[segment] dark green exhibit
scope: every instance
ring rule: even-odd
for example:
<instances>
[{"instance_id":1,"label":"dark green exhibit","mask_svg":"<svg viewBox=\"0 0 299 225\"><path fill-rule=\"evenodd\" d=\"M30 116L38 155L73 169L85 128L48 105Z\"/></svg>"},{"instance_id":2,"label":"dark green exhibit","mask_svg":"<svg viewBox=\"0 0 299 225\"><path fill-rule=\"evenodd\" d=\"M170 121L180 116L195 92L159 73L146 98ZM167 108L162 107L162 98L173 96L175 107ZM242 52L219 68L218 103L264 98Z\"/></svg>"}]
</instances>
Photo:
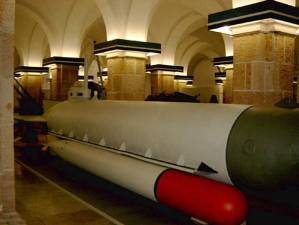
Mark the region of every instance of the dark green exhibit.
<instances>
[{"instance_id":1,"label":"dark green exhibit","mask_svg":"<svg viewBox=\"0 0 299 225\"><path fill-rule=\"evenodd\" d=\"M227 146L227 165L230 176L234 184L243 186L259 188L275 187L279 187L285 184L289 184L296 181L299 176L299 109L268 108L264 107L252 107L242 113L235 123L230 134Z\"/></svg>"}]
</instances>

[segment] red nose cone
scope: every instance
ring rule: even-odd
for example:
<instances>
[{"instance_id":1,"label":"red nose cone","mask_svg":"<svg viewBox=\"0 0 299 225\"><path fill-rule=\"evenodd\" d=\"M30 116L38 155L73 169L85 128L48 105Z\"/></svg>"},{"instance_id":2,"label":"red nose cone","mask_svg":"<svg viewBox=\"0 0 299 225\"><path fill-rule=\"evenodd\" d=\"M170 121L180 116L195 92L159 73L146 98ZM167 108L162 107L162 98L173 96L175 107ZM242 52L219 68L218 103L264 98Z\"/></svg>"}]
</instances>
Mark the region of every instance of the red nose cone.
<instances>
[{"instance_id":1,"label":"red nose cone","mask_svg":"<svg viewBox=\"0 0 299 225\"><path fill-rule=\"evenodd\" d=\"M156 197L159 202L184 212L194 217L215 225L239 225L244 221L247 215L248 208L247 201L243 194L239 190L232 186L208 179L208 178L197 176L177 170L170 169L162 173L156 185Z\"/></svg>"}]
</instances>

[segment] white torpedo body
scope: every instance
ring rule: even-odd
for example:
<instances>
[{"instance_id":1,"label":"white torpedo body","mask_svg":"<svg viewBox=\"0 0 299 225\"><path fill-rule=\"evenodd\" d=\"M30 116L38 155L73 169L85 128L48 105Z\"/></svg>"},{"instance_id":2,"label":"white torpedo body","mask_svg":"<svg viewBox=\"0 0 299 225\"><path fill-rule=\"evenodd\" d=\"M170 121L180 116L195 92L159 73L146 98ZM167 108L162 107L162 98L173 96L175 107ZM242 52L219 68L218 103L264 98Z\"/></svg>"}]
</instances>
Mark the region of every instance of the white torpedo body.
<instances>
[{"instance_id":1,"label":"white torpedo body","mask_svg":"<svg viewBox=\"0 0 299 225\"><path fill-rule=\"evenodd\" d=\"M218 172L209 174L216 179L223 182L231 183L226 166L226 147L231 128L240 114L250 106L237 105L225 106L206 104L176 103L167 103L159 102L151 103L147 102L89 101L69 101L57 105L51 109L47 116L48 125L51 132L68 137L120 151L124 151L130 154L166 163L184 168L190 171L197 171L201 164L203 163Z\"/></svg>"},{"instance_id":2,"label":"white torpedo body","mask_svg":"<svg viewBox=\"0 0 299 225\"><path fill-rule=\"evenodd\" d=\"M49 132L63 139L50 143L50 148L61 158L87 171L155 201L174 207L192 216L217 225L237 225L245 220L247 212L247 201L241 192L230 184L242 184L261 187L290 181L298 176L299 146L298 130L299 110L272 108L265 108L243 105L230 105L154 102L110 101L81 101L68 101L58 104L50 109L46 115Z\"/></svg>"}]
</instances>

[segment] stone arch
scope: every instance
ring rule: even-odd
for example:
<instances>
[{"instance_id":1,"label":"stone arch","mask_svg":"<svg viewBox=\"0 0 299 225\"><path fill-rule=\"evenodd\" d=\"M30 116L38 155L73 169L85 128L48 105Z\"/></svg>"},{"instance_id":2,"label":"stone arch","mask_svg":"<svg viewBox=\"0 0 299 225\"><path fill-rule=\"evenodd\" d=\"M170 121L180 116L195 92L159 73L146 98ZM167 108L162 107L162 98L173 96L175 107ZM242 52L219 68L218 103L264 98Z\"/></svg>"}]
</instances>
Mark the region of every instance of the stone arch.
<instances>
[{"instance_id":1,"label":"stone arch","mask_svg":"<svg viewBox=\"0 0 299 225\"><path fill-rule=\"evenodd\" d=\"M162 2L160 2L160 7L156 11L150 26L150 31L148 37L159 37L159 39L150 39L151 41L158 42L162 43L162 54L159 56L152 57L153 64L158 64L158 63L174 65L175 61L175 57L177 49L181 42L187 38L188 36L192 36L193 32L201 28L206 26L208 22L207 18L209 14L215 12L225 10L223 9L229 6L226 1L219 0L207 3L207 1L200 0L178 1L175 3L169 1L171 0L165 0ZM168 17L171 18L173 23L169 25L169 23L164 22ZM160 30L154 27L161 27ZM156 35L157 32L160 35Z\"/></svg>"},{"instance_id":2,"label":"stone arch","mask_svg":"<svg viewBox=\"0 0 299 225\"><path fill-rule=\"evenodd\" d=\"M41 27L45 34L49 43L50 49L54 44L54 34L50 25L46 20L38 11L33 9L31 6L27 6L23 1L22 4L17 2L16 7L16 12L20 12L31 18Z\"/></svg>"},{"instance_id":3,"label":"stone arch","mask_svg":"<svg viewBox=\"0 0 299 225\"><path fill-rule=\"evenodd\" d=\"M199 53L204 54L206 53L203 53L210 49L211 47L212 46L208 43L204 42L200 42L197 40L195 40L189 44L186 48L181 56L182 57L179 57L176 63L177 65L181 65L184 66L184 73L187 74L188 69L190 62L195 55Z\"/></svg>"},{"instance_id":4,"label":"stone arch","mask_svg":"<svg viewBox=\"0 0 299 225\"><path fill-rule=\"evenodd\" d=\"M152 17L155 11L158 7L160 3L160 0L150 0L144 1L136 0L132 0L132 2L128 19L126 33L126 38L130 40L131 40L147 41L148 34L148 30L150 23Z\"/></svg>"},{"instance_id":5,"label":"stone arch","mask_svg":"<svg viewBox=\"0 0 299 225\"><path fill-rule=\"evenodd\" d=\"M42 29L39 25L40 24L36 24L36 25L32 31L31 35L30 36L30 41L29 45L28 54L27 64L30 66L42 66L42 61L44 57L46 49L47 48L45 47L49 45L48 40L46 35Z\"/></svg>"},{"instance_id":6,"label":"stone arch","mask_svg":"<svg viewBox=\"0 0 299 225\"><path fill-rule=\"evenodd\" d=\"M171 59L172 60L168 62L172 64L173 64L175 60L176 49L180 42L183 36L183 35L187 35L191 33L196 30L196 29L205 25L206 21L204 18L196 14L192 16L192 14L190 14L183 20L181 20L181 23L173 29L165 45L165 52L163 53L164 57L164 63L167 59ZM182 33L182 35L180 36L175 34Z\"/></svg>"},{"instance_id":7,"label":"stone arch","mask_svg":"<svg viewBox=\"0 0 299 225\"><path fill-rule=\"evenodd\" d=\"M94 0L98 8L101 13L106 26L107 38L108 41L114 39L118 36L116 28L117 22L116 13L115 13L111 4L112 1L110 0ZM122 24L119 24L120 28Z\"/></svg>"},{"instance_id":8,"label":"stone arch","mask_svg":"<svg viewBox=\"0 0 299 225\"><path fill-rule=\"evenodd\" d=\"M70 10L67 18L65 27L64 31L62 49L62 55L68 57L66 56L73 57L79 57L81 52L81 46L87 30L94 22L101 18L101 13L93 2L94 1L89 1L89 4L86 4L86 1L75 1ZM106 27L104 31L106 34Z\"/></svg>"},{"instance_id":9,"label":"stone arch","mask_svg":"<svg viewBox=\"0 0 299 225\"><path fill-rule=\"evenodd\" d=\"M197 30L192 32L191 35L187 36L186 38L182 40L176 50L176 52L175 61L176 65L181 65L185 67L185 73L187 73L190 60L198 53L202 53L202 55L205 51L214 52L219 56L225 56L225 46L223 38L221 34L216 33L208 31L206 26L204 26Z\"/></svg>"},{"instance_id":10,"label":"stone arch","mask_svg":"<svg viewBox=\"0 0 299 225\"><path fill-rule=\"evenodd\" d=\"M194 76L194 83L196 86L213 87L214 87L214 78L215 68L212 61L214 57L218 57L219 55L213 51L209 50L208 50L203 53L205 54L199 53L195 54L188 64L188 71L187 73L193 76Z\"/></svg>"},{"instance_id":11,"label":"stone arch","mask_svg":"<svg viewBox=\"0 0 299 225\"><path fill-rule=\"evenodd\" d=\"M94 47L94 41L97 43L106 41L107 40L106 31L106 27L102 18L97 18L96 20L87 27L86 28L84 34L81 35L83 36L82 40L80 52L80 57L88 58L87 59L88 67L88 71L95 58L93 53ZM101 57L100 58L101 63L105 68L106 62L105 58Z\"/></svg>"},{"instance_id":12,"label":"stone arch","mask_svg":"<svg viewBox=\"0 0 299 225\"><path fill-rule=\"evenodd\" d=\"M195 54L189 62L187 74L193 76L193 83L192 87L188 87L184 89L185 93L192 95L199 95L199 100L202 102L209 102L212 95L216 95L219 100L220 98L220 92L219 88L215 83L214 72L215 74L215 68L212 61L213 58L219 56L214 50L205 49L202 53L200 52Z\"/></svg>"},{"instance_id":13,"label":"stone arch","mask_svg":"<svg viewBox=\"0 0 299 225\"><path fill-rule=\"evenodd\" d=\"M158 0L149 0L145 1L135 0L124 0L120 1L114 0L95 0L98 7L101 12L106 25L107 35L107 41L114 39L119 38L131 40L142 41L146 41L147 39L148 28L153 14L155 10L158 6L160 1Z\"/></svg>"}]
</instances>

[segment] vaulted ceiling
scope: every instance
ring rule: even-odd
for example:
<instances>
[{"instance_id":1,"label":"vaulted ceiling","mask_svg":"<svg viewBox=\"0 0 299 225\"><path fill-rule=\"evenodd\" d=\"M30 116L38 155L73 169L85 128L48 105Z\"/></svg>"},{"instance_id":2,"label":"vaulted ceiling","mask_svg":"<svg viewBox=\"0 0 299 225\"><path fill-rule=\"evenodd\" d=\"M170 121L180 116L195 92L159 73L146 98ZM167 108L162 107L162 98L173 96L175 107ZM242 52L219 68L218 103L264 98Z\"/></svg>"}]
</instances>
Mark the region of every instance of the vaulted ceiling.
<instances>
[{"instance_id":1,"label":"vaulted ceiling","mask_svg":"<svg viewBox=\"0 0 299 225\"><path fill-rule=\"evenodd\" d=\"M201 59L210 60L215 57L228 55L232 55L232 41L231 37L208 31L207 22L209 14L232 8L232 0L115 0L16 0L16 51L19 64L31 66L41 66L43 57L52 56L78 57L82 56L89 57L92 53L93 41L100 42L117 38L122 38L134 40L157 42L162 44L162 54L151 59L151 63L157 63L181 65L185 67L185 72L192 73Z\"/></svg>"}]
</instances>

